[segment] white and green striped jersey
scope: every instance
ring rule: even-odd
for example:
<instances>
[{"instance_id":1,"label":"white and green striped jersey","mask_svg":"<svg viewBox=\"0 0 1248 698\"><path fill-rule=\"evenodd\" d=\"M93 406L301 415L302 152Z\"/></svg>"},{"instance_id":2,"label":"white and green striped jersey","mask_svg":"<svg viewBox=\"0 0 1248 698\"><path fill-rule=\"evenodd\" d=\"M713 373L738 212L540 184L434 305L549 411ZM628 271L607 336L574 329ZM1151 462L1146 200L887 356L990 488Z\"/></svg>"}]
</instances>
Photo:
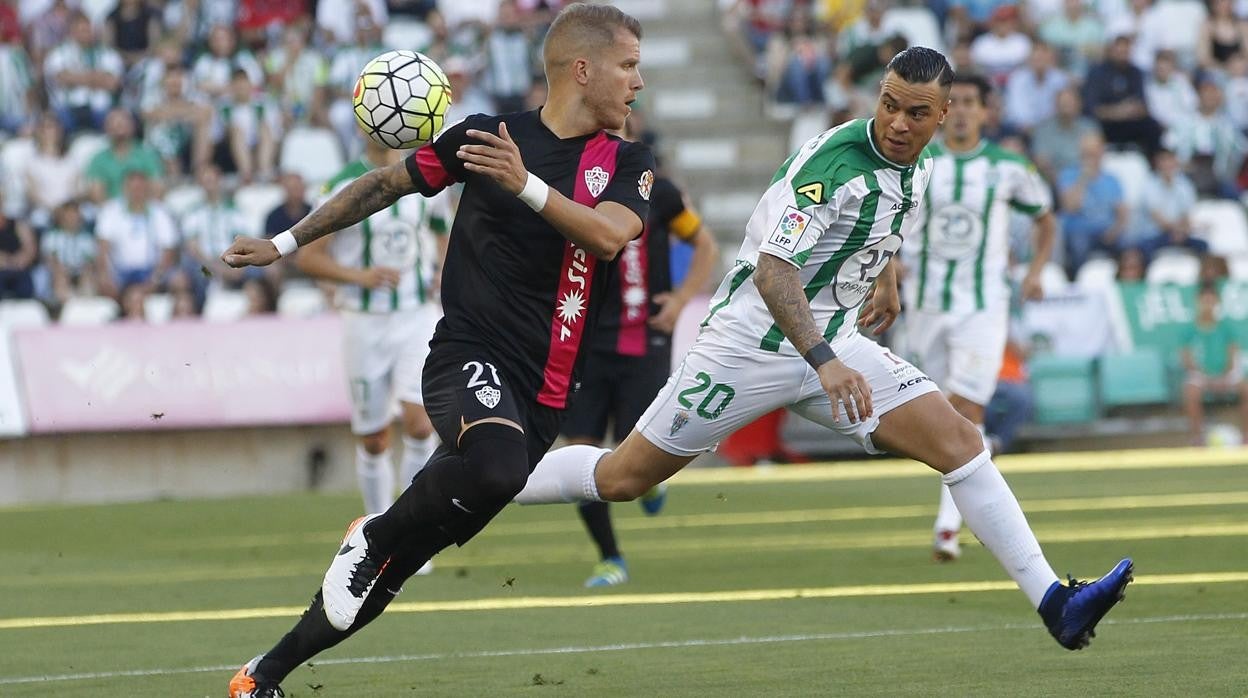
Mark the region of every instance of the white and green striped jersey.
<instances>
[{"instance_id":1,"label":"white and green striped jersey","mask_svg":"<svg viewBox=\"0 0 1248 698\"><path fill-rule=\"evenodd\" d=\"M770 351L796 355L796 351L776 324L751 279L761 251L797 266L816 323L830 343L854 335L860 307L874 280L901 247L903 237L918 220L916 208L931 171L931 157L925 152L913 166L890 162L878 150L871 137L872 120L850 121L810 139L780 167L750 218L736 263L713 297L703 326Z\"/></svg>"},{"instance_id":2,"label":"white and green striped jersey","mask_svg":"<svg viewBox=\"0 0 1248 698\"><path fill-rule=\"evenodd\" d=\"M181 219L183 240L194 240L202 253L208 258L217 258L225 252L237 237L250 234L246 218L231 202L201 202L189 210Z\"/></svg>"},{"instance_id":3,"label":"white and green striped jersey","mask_svg":"<svg viewBox=\"0 0 1248 698\"><path fill-rule=\"evenodd\" d=\"M431 301L430 286L437 260L436 245L432 236L446 234L449 229L449 200L444 192L430 199L417 195L406 196L358 224L337 232L330 238L330 253L339 264L352 268L382 266L403 270L400 282L395 289L368 289L349 284L339 284L335 301L339 308L363 312L390 312L414 308ZM325 199L368 171L371 166L361 158L351 162L325 184Z\"/></svg>"},{"instance_id":4,"label":"white and green striped jersey","mask_svg":"<svg viewBox=\"0 0 1248 698\"><path fill-rule=\"evenodd\" d=\"M957 154L936 143L929 147L934 159L931 179L919 213L921 229L907 240L903 252L909 274L905 284L907 308L956 313L1002 307L1009 302L1008 272L1010 208L1038 217L1052 209L1049 187L1028 159L984 139L974 150Z\"/></svg>"}]
</instances>

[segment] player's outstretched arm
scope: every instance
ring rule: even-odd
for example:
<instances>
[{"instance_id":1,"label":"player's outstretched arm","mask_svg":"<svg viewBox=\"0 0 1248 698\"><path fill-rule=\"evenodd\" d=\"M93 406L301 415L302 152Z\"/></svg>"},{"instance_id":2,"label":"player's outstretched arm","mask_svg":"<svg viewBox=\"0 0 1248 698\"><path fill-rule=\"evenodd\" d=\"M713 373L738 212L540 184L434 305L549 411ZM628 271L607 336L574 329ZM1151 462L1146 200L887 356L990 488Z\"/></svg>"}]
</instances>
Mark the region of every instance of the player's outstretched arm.
<instances>
[{"instance_id":1,"label":"player's outstretched arm","mask_svg":"<svg viewBox=\"0 0 1248 698\"><path fill-rule=\"evenodd\" d=\"M376 212L392 204L402 196L417 191L404 163L400 162L372 170L353 181L300 221L286 233L281 233L271 241L246 237L238 238L222 256L222 260L231 267L264 266L291 252L296 248L359 222Z\"/></svg>"},{"instance_id":2,"label":"player's outstretched arm","mask_svg":"<svg viewBox=\"0 0 1248 698\"><path fill-rule=\"evenodd\" d=\"M871 416L872 409L870 388L862 374L850 368L837 359L829 344L815 325L814 318L799 275L799 269L786 261L764 252L759 254L757 266L753 278L754 283L777 325L798 351L817 372L824 390L828 393L832 406L834 420L839 421L839 405L843 405L848 420L853 423Z\"/></svg>"}]
</instances>

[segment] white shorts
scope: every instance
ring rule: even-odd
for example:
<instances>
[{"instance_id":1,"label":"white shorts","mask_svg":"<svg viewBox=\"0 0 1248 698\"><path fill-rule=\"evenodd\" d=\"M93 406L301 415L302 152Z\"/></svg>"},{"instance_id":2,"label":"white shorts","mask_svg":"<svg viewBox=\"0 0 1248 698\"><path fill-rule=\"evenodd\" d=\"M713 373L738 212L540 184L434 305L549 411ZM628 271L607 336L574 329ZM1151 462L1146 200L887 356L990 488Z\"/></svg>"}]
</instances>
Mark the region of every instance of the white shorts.
<instances>
[{"instance_id":1,"label":"white shorts","mask_svg":"<svg viewBox=\"0 0 1248 698\"><path fill-rule=\"evenodd\" d=\"M704 330L636 426L647 439L668 453L690 457L715 448L728 435L774 409L785 407L808 419L858 441L868 453L881 453L870 440L881 416L915 398L937 390L935 384L918 369L881 346L858 334L833 346L841 362L864 375L872 390L873 416L858 423L849 423L842 407L839 422L833 422L831 401L821 386L816 372L800 357L777 354L717 336Z\"/></svg>"},{"instance_id":2,"label":"white shorts","mask_svg":"<svg viewBox=\"0 0 1248 698\"><path fill-rule=\"evenodd\" d=\"M1008 309L1003 307L965 313L944 313L919 310L908 312L905 318L905 329L910 358L948 394L955 394L980 405L987 405L994 393L1002 363L1008 331Z\"/></svg>"},{"instance_id":3,"label":"white shorts","mask_svg":"<svg viewBox=\"0 0 1248 698\"><path fill-rule=\"evenodd\" d=\"M435 305L425 305L414 309L384 313L343 312L345 365L353 408L351 419L352 432L358 435L371 434L383 430L395 417L395 400L416 404L423 404L421 385L423 365L429 353L429 343L441 312Z\"/></svg>"}]
</instances>

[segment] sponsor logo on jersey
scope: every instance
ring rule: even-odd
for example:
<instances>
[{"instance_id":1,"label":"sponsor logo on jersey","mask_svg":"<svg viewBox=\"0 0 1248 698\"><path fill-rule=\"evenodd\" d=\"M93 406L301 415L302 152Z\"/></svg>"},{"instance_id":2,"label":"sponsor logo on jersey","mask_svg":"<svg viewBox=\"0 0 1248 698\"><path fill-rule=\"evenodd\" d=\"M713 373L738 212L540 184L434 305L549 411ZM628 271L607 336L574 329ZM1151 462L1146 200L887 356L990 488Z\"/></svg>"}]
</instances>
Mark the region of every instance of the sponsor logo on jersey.
<instances>
[{"instance_id":1,"label":"sponsor logo on jersey","mask_svg":"<svg viewBox=\"0 0 1248 698\"><path fill-rule=\"evenodd\" d=\"M777 246L791 253L796 253L799 241L804 230L811 219L809 215L791 206L787 206L769 239L770 244Z\"/></svg>"},{"instance_id":2,"label":"sponsor logo on jersey","mask_svg":"<svg viewBox=\"0 0 1248 698\"><path fill-rule=\"evenodd\" d=\"M556 311L560 322L559 335L559 341L564 342L573 334L573 329L580 321L585 312L587 306L586 281L586 274L589 269L587 265L587 254L585 250L579 247L574 246L573 252L566 273L567 281L575 285L575 288L567 288L558 299Z\"/></svg>"},{"instance_id":3,"label":"sponsor logo on jersey","mask_svg":"<svg viewBox=\"0 0 1248 698\"><path fill-rule=\"evenodd\" d=\"M610 179L611 175L600 166L595 165L592 169L584 171L584 178L587 187L592 196L596 198L600 196L605 189Z\"/></svg>"},{"instance_id":4,"label":"sponsor logo on jersey","mask_svg":"<svg viewBox=\"0 0 1248 698\"><path fill-rule=\"evenodd\" d=\"M646 170L640 177L638 181L638 191L641 197L646 201L650 200L652 188L654 183L654 173L650 170Z\"/></svg>"},{"instance_id":5,"label":"sponsor logo on jersey","mask_svg":"<svg viewBox=\"0 0 1248 698\"><path fill-rule=\"evenodd\" d=\"M684 410L677 410L673 416L672 422L670 428L669 436L673 436L689 422L689 413Z\"/></svg>"},{"instance_id":6,"label":"sponsor logo on jersey","mask_svg":"<svg viewBox=\"0 0 1248 698\"><path fill-rule=\"evenodd\" d=\"M907 214L914 210L919 205L917 201L901 201L893 204L890 208L891 211L900 211L904 214Z\"/></svg>"},{"instance_id":7,"label":"sponsor logo on jersey","mask_svg":"<svg viewBox=\"0 0 1248 698\"><path fill-rule=\"evenodd\" d=\"M924 374L900 383L897 392L901 392L909 387L923 383L932 380Z\"/></svg>"},{"instance_id":8,"label":"sponsor logo on jersey","mask_svg":"<svg viewBox=\"0 0 1248 698\"><path fill-rule=\"evenodd\" d=\"M824 188L822 182L814 182L795 189L795 193L807 197L813 204L820 204L823 200L823 192Z\"/></svg>"},{"instance_id":9,"label":"sponsor logo on jersey","mask_svg":"<svg viewBox=\"0 0 1248 698\"><path fill-rule=\"evenodd\" d=\"M501 392L497 389L487 385L474 392L476 397L480 403L489 409L495 408L499 403L501 396Z\"/></svg>"}]
</instances>

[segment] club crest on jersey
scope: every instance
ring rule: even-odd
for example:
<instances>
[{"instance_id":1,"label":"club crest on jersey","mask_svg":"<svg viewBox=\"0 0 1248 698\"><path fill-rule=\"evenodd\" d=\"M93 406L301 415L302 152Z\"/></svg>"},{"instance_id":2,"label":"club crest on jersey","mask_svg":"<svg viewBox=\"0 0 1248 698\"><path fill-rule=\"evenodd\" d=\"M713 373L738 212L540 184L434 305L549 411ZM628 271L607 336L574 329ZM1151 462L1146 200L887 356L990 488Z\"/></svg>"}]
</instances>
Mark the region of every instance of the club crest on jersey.
<instances>
[{"instance_id":1,"label":"club crest on jersey","mask_svg":"<svg viewBox=\"0 0 1248 698\"><path fill-rule=\"evenodd\" d=\"M603 193L610 179L611 175L600 166L596 166L584 172L584 177L587 188L593 197L597 198Z\"/></svg>"},{"instance_id":2,"label":"club crest on jersey","mask_svg":"<svg viewBox=\"0 0 1248 698\"><path fill-rule=\"evenodd\" d=\"M487 408L492 409L498 405L501 398L501 391L491 386L485 385L474 393L479 402Z\"/></svg>"},{"instance_id":3,"label":"club crest on jersey","mask_svg":"<svg viewBox=\"0 0 1248 698\"><path fill-rule=\"evenodd\" d=\"M654 173L650 170L646 170L640 177L638 181L638 193L646 201L650 200L652 188L654 183Z\"/></svg>"},{"instance_id":4,"label":"club crest on jersey","mask_svg":"<svg viewBox=\"0 0 1248 698\"><path fill-rule=\"evenodd\" d=\"M792 206L787 206L769 239L770 243L791 253L796 253L799 241L804 230L811 219L809 215Z\"/></svg>"},{"instance_id":5,"label":"club crest on jersey","mask_svg":"<svg viewBox=\"0 0 1248 698\"><path fill-rule=\"evenodd\" d=\"M689 413L684 410L677 410L673 416L669 436L673 436L689 422Z\"/></svg>"}]
</instances>

